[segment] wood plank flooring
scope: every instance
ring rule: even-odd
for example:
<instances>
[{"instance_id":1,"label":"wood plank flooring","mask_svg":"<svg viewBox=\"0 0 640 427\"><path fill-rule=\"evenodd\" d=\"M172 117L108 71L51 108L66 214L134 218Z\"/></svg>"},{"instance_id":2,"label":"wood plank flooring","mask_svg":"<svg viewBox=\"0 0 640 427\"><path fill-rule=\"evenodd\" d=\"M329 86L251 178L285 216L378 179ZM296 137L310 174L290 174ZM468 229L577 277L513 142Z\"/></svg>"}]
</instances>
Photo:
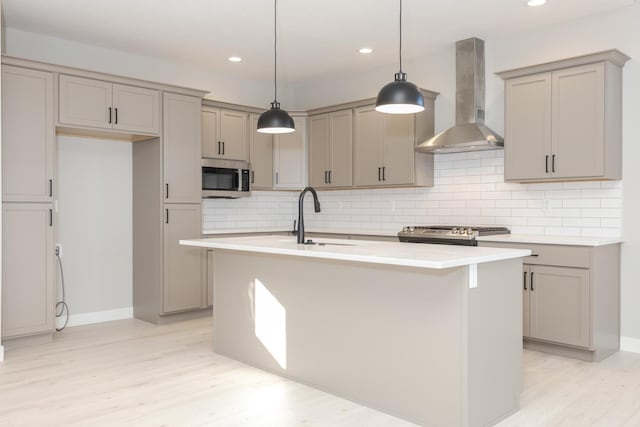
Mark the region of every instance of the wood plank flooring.
<instances>
[{"instance_id":1,"label":"wood plank flooring","mask_svg":"<svg viewBox=\"0 0 640 427\"><path fill-rule=\"evenodd\" d=\"M204 318L166 325L156 326L135 319L71 328L56 335L52 343L6 351L6 361L0 364L0 426L218 426L225 427L258 426L288 427L293 426L318 426L407 427L413 424L314 389L244 365L212 353L212 319ZM531 351L524 351L524 388L521 400L521 410L498 425L502 427L549 426L640 426L640 354L619 353L598 364L593 364Z\"/></svg>"}]
</instances>

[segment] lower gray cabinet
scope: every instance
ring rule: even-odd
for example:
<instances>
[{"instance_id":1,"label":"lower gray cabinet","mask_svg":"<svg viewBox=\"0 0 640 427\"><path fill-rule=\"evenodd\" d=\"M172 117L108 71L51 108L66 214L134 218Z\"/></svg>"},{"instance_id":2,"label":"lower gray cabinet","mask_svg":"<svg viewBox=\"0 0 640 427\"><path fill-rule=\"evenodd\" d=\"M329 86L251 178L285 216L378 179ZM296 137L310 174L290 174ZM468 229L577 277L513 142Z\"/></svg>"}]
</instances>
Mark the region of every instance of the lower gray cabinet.
<instances>
[{"instance_id":1,"label":"lower gray cabinet","mask_svg":"<svg viewBox=\"0 0 640 427\"><path fill-rule=\"evenodd\" d=\"M524 294L524 315L528 311L528 319L524 319L524 323L528 323L528 335L525 326L525 336L532 338L584 347L590 347L590 308L589 271L585 269L545 266L525 265L525 275L528 271L528 286ZM527 300L530 305L526 308Z\"/></svg>"},{"instance_id":2,"label":"lower gray cabinet","mask_svg":"<svg viewBox=\"0 0 640 427\"><path fill-rule=\"evenodd\" d=\"M54 300L56 275L54 253L53 214L51 203L3 203L2 238L2 339L52 332L54 328Z\"/></svg>"},{"instance_id":3,"label":"lower gray cabinet","mask_svg":"<svg viewBox=\"0 0 640 427\"><path fill-rule=\"evenodd\" d=\"M162 304L164 313L168 313L200 308L204 306L202 299L202 256L201 249L195 247L183 246L179 244L179 239L200 238L201 232L201 206L197 204L165 204L165 218L163 238L163 269L163 291Z\"/></svg>"},{"instance_id":4,"label":"lower gray cabinet","mask_svg":"<svg viewBox=\"0 0 640 427\"><path fill-rule=\"evenodd\" d=\"M207 286L207 306L212 307L213 305L213 296L214 274L214 250L207 250L207 274L206 278Z\"/></svg>"}]
</instances>

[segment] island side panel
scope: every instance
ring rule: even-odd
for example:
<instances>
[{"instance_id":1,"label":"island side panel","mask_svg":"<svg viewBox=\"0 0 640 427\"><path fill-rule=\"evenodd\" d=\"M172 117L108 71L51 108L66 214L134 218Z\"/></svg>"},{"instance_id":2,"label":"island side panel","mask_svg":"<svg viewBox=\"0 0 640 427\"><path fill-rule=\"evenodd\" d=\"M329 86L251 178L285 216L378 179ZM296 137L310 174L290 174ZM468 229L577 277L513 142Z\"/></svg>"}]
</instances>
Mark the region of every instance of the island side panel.
<instances>
[{"instance_id":1,"label":"island side panel","mask_svg":"<svg viewBox=\"0 0 640 427\"><path fill-rule=\"evenodd\" d=\"M469 415L468 426L473 427L492 425L518 409L521 388L522 364L522 265L521 258L496 262L478 264L478 288L468 289L468 401Z\"/></svg>"},{"instance_id":2,"label":"island side panel","mask_svg":"<svg viewBox=\"0 0 640 427\"><path fill-rule=\"evenodd\" d=\"M279 374L426 426L464 426L465 418L466 328L467 267L438 270L232 251L215 250L214 349L218 353ZM263 330L274 328L270 338ZM264 317L270 309L273 315Z\"/></svg>"}]
</instances>

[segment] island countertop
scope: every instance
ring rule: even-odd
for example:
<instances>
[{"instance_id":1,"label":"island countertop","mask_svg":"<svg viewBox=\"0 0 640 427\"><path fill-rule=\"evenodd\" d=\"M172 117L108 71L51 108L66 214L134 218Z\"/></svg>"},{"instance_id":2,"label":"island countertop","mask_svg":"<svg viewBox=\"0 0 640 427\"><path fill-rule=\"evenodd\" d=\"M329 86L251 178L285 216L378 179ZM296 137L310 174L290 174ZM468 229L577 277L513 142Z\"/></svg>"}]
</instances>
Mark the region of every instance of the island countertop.
<instances>
[{"instance_id":1,"label":"island countertop","mask_svg":"<svg viewBox=\"0 0 640 427\"><path fill-rule=\"evenodd\" d=\"M444 269L529 256L532 251L524 249L506 249L500 248L391 242L356 240L330 239L321 238L313 245L296 244L296 237L280 236L258 236L180 240L181 245L218 249L328 259L435 269Z\"/></svg>"}]
</instances>

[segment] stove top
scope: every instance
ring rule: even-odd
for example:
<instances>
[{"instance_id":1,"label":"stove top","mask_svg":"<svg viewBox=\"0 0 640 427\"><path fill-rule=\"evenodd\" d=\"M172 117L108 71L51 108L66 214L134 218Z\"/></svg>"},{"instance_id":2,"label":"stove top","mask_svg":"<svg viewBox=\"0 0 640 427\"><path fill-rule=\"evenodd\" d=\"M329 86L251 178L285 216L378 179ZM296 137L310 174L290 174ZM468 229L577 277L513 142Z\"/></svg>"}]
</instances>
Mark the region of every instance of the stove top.
<instances>
[{"instance_id":1,"label":"stove top","mask_svg":"<svg viewBox=\"0 0 640 427\"><path fill-rule=\"evenodd\" d=\"M467 226L445 226L440 225L436 226L405 226L398 234L400 242L423 243L439 243L444 244L477 245L476 237L485 236L501 234L509 234L510 230L505 227L489 227Z\"/></svg>"}]
</instances>

